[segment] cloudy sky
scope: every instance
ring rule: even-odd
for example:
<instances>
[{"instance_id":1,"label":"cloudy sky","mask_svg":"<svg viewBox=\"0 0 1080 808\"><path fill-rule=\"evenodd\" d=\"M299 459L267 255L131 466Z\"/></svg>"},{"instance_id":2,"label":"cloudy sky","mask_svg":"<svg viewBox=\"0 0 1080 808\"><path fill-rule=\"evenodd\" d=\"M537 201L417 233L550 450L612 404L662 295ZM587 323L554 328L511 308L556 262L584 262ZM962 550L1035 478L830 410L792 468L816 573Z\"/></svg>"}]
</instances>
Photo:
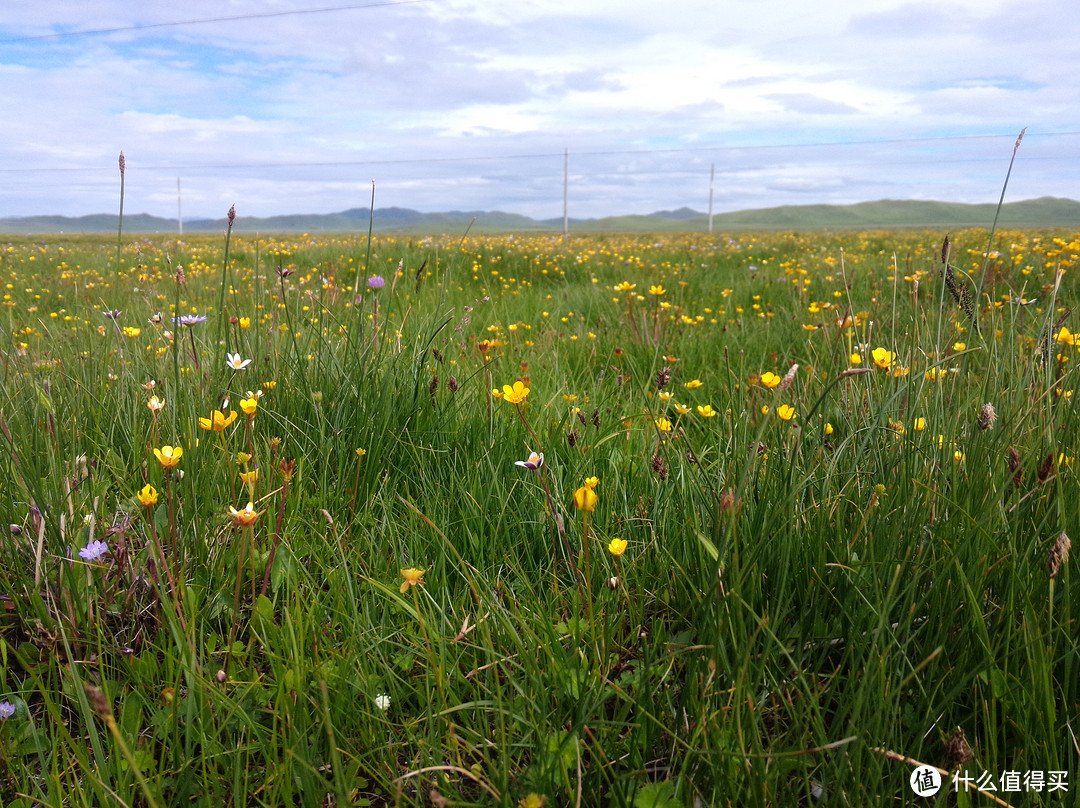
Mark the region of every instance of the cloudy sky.
<instances>
[{"instance_id":1,"label":"cloudy sky","mask_svg":"<svg viewBox=\"0 0 1080 808\"><path fill-rule=\"evenodd\" d=\"M813 3L796 0L246 0L81 0L77 3L4 0L0 16L0 216L113 212L118 204L117 154L123 149L127 163L125 212L176 217L179 177L184 219L222 216L233 202L241 216L331 212L368 205L374 179L377 206L430 210L504 210L544 218L563 214L564 151L568 150L570 215L589 217L687 207L708 210L711 170L716 212L790 204L845 203L888 198L996 203L1018 132L1027 126L1009 188L1010 201L1050 195L1080 198L1080 18L1075 0L829 0Z\"/></svg>"}]
</instances>

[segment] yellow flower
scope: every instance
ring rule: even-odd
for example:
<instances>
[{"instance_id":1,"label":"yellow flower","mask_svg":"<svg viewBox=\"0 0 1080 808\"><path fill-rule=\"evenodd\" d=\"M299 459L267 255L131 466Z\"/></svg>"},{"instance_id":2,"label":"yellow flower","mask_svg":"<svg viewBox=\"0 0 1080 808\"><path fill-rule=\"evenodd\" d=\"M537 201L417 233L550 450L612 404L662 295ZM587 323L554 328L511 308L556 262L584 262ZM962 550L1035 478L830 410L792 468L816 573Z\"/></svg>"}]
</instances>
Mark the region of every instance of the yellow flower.
<instances>
[{"instance_id":1,"label":"yellow flower","mask_svg":"<svg viewBox=\"0 0 1080 808\"><path fill-rule=\"evenodd\" d=\"M239 317L239 324L241 329L250 329L251 321L250 317Z\"/></svg>"},{"instance_id":2,"label":"yellow flower","mask_svg":"<svg viewBox=\"0 0 1080 808\"><path fill-rule=\"evenodd\" d=\"M779 418L785 421L789 421L796 417L797 414L794 406L783 404L778 406L776 412Z\"/></svg>"},{"instance_id":3,"label":"yellow flower","mask_svg":"<svg viewBox=\"0 0 1080 808\"><path fill-rule=\"evenodd\" d=\"M849 362L852 366L856 366L862 364L862 359L861 355L857 352L852 352L849 357Z\"/></svg>"},{"instance_id":4,"label":"yellow flower","mask_svg":"<svg viewBox=\"0 0 1080 808\"><path fill-rule=\"evenodd\" d=\"M518 404L524 401L528 396L530 389L524 385L523 381L518 380L512 385L503 385L502 397L509 403L514 404Z\"/></svg>"},{"instance_id":5,"label":"yellow flower","mask_svg":"<svg viewBox=\"0 0 1080 808\"><path fill-rule=\"evenodd\" d=\"M679 415L687 415L690 411L690 406L679 403L675 403L674 407L676 411Z\"/></svg>"},{"instance_id":6,"label":"yellow flower","mask_svg":"<svg viewBox=\"0 0 1080 808\"><path fill-rule=\"evenodd\" d=\"M250 526L255 522L259 515L253 508L253 503L249 501L243 509L238 510L230 506L229 508L230 516L236 526Z\"/></svg>"},{"instance_id":7,"label":"yellow flower","mask_svg":"<svg viewBox=\"0 0 1080 808\"><path fill-rule=\"evenodd\" d=\"M597 476L591 476L584 481L585 486L586 486L590 489L595 489L599 481Z\"/></svg>"},{"instance_id":8,"label":"yellow flower","mask_svg":"<svg viewBox=\"0 0 1080 808\"><path fill-rule=\"evenodd\" d=\"M913 422L912 427L912 431L919 432L924 430L926 425L925 418L921 417L917 417Z\"/></svg>"},{"instance_id":9,"label":"yellow flower","mask_svg":"<svg viewBox=\"0 0 1080 808\"><path fill-rule=\"evenodd\" d=\"M663 285L651 285L649 289L649 293L655 296L660 296L666 293L666 290L661 286Z\"/></svg>"},{"instance_id":10,"label":"yellow flower","mask_svg":"<svg viewBox=\"0 0 1080 808\"><path fill-rule=\"evenodd\" d=\"M824 426L824 431L826 436L832 435L834 432L834 427L830 422L826 422Z\"/></svg>"},{"instance_id":11,"label":"yellow flower","mask_svg":"<svg viewBox=\"0 0 1080 808\"><path fill-rule=\"evenodd\" d=\"M159 494L157 490L152 486L147 484L137 493L137 497L140 503L145 507L152 507L157 503Z\"/></svg>"},{"instance_id":12,"label":"yellow flower","mask_svg":"<svg viewBox=\"0 0 1080 808\"><path fill-rule=\"evenodd\" d=\"M576 490L573 495L573 502L576 508L580 511L591 513L595 510L598 500L598 498L592 487L585 485Z\"/></svg>"},{"instance_id":13,"label":"yellow flower","mask_svg":"<svg viewBox=\"0 0 1080 808\"><path fill-rule=\"evenodd\" d=\"M153 451L161 466L167 469L177 466L183 453L182 447L177 446L175 447L167 445L159 449L155 448Z\"/></svg>"},{"instance_id":14,"label":"yellow flower","mask_svg":"<svg viewBox=\"0 0 1080 808\"><path fill-rule=\"evenodd\" d=\"M615 291L627 292L631 291L636 288L636 284L632 284L627 281L623 281L613 287Z\"/></svg>"},{"instance_id":15,"label":"yellow flower","mask_svg":"<svg viewBox=\"0 0 1080 808\"><path fill-rule=\"evenodd\" d=\"M411 568L407 569L401 569L400 572L404 579L399 590L403 595L410 587L424 584L422 578L426 570Z\"/></svg>"},{"instance_id":16,"label":"yellow flower","mask_svg":"<svg viewBox=\"0 0 1080 808\"><path fill-rule=\"evenodd\" d=\"M765 373L760 376L760 382L765 387L771 389L777 386L782 380L780 376L770 371Z\"/></svg>"},{"instance_id":17,"label":"yellow flower","mask_svg":"<svg viewBox=\"0 0 1080 808\"><path fill-rule=\"evenodd\" d=\"M251 485L255 483L258 478L258 468L247 471L238 472L240 480L247 485Z\"/></svg>"},{"instance_id":18,"label":"yellow flower","mask_svg":"<svg viewBox=\"0 0 1080 808\"><path fill-rule=\"evenodd\" d=\"M696 378L683 384L685 389L695 389L703 386L703 382L699 379Z\"/></svg>"},{"instance_id":19,"label":"yellow flower","mask_svg":"<svg viewBox=\"0 0 1080 808\"><path fill-rule=\"evenodd\" d=\"M165 405L165 401L157 396L155 395L148 400L147 407L155 414L163 409Z\"/></svg>"},{"instance_id":20,"label":"yellow flower","mask_svg":"<svg viewBox=\"0 0 1080 808\"><path fill-rule=\"evenodd\" d=\"M220 410L213 410L211 418L205 418L201 417L198 419L199 425L202 429L221 432L234 422L238 414L234 411L230 411L228 418Z\"/></svg>"},{"instance_id":21,"label":"yellow flower","mask_svg":"<svg viewBox=\"0 0 1080 808\"><path fill-rule=\"evenodd\" d=\"M704 405L699 405L697 408L698 414L702 417L714 417L718 413L708 404Z\"/></svg>"},{"instance_id":22,"label":"yellow flower","mask_svg":"<svg viewBox=\"0 0 1080 808\"><path fill-rule=\"evenodd\" d=\"M671 422L667 418L661 417L656 419L655 420L655 424L658 430L662 432L670 432L672 428Z\"/></svg>"},{"instance_id":23,"label":"yellow flower","mask_svg":"<svg viewBox=\"0 0 1080 808\"><path fill-rule=\"evenodd\" d=\"M896 358L896 354L885 348L879 347L872 350L872 357L876 366L883 369L888 369Z\"/></svg>"},{"instance_id":24,"label":"yellow flower","mask_svg":"<svg viewBox=\"0 0 1080 808\"><path fill-rule=\"evenodd\" d=\"M503 398L503 393L499 390L497 388L493 388L491 392L493 398L499 399Z\"/></svg>"},{"instance_id":25,"label":"yellow flower","mask_svg":"<svg viewBox=\"0 0 1080 808\"><path fill-rule=\"evenodd\" d=\"M253 418L256 413L258 403L258 399L255 397L245 399L241 399L240 402L241 409L249 418Z\"/></svg>"},{"instance_id":26,"label":"yellow flower","mask_svg":"<svg viewBox=\"0 0 1080 808\"><path fill-rule=\"evenodd\" d=\"M954 351L959 352L966 350L966 343L957 341L959 342L954 342L952 347Z\"/></svg>"},{"instance_id":27,"label":"yellow flower","mask_svg":"<svg viewBox=\"0 0 1080 808\"><path fill-rule=\"evenodd\" d=\"M658 393L659 399L663 402L667 402L673 397L673 393L669 391L662 391Z\"/></svg>"},{"instance_id":28,"label":"yellow flower","mask_svg":"<svg viewBox=\"0 0 1080 808\"><path fill-rule=\"evenodd\" d=\"M1076 345L1076 335L1070 332L1069 329L1063 326L1055 336L1055 338L1060 344Z\"/></svg>"},{"instance_id":29,"label":"yellow flower","mask_svg":"<svg viewBox=\"0 0 1080 808\"><path fill-rule=\"evenodd\" d=\"M361 458L366 455L367 451L362 448L358 448L355 450L358 457L359 458Z\"/></svg>"},{"instance_id":30,"label":"yellow flower","mask_svg":"<svg viewBox=\"0 0 1080 808\"><path fill-rule=\"evenodd\" d=\"M251 461L252 455L248 453L243 451L236 452L236 462L239 464L244 465Z\"/></svg>"},{"instance_id":31,"label":"yellow flower","mask_svg":"<svg viewBox=\"0 0 1080 808\"><path fill-rule=\"evenodd\" d=\"M613 538L608 546L608 550L612 555L617 557L622 555L627 548L627 541L620 538Z\"/></svg>"}]
</instances>

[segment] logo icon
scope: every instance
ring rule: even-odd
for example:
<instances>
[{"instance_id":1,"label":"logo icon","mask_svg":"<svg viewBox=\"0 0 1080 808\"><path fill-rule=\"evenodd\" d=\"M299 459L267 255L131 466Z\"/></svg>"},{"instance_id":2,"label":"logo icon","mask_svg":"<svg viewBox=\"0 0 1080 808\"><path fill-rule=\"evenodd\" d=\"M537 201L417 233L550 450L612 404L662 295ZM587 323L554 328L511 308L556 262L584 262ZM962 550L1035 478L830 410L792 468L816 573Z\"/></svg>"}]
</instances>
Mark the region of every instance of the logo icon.
<instances>
[{"instance_id":1,"label":"logo icon","mask_svg":"<svg viewBox=\"0 0 1080 808\"><path fill-rule=\"evenodd\" d=\"M923 765L915 769L910 776L910 785L913 791L917 796L924 797L928 797L937 794L941 787L942 783L942 776L938 770L930 766Z\"/></svg>"}]
</instances>

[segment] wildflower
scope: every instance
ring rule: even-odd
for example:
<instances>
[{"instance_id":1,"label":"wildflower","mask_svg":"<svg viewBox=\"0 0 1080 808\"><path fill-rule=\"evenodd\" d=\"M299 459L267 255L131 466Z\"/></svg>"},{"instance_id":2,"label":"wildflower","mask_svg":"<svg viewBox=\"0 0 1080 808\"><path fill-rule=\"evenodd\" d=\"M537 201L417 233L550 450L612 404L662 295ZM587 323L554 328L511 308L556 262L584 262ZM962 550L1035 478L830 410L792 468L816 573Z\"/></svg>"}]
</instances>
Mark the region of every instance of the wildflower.
<instances>
[{"instance_id":1,"label":"wildflower","mask_svg":"<svg viewBox=\"0 0 1080 808\"><path fill-rule=\"evenodd\" d=\"M180 446L173 447L173 446L166 445L159 449L155 448L153 451L161 466L166 469L172 468L178 465L183 452Z\"/></svg>"},{"instance_id":2,"label":"wildflower","mask_svg":"<svg viewBox=\"0 0 1080 808\"><path fill-rule=\"evenodd\" d=\"M636 284L629 283L628 281L624 281L613 287L615 291L627 292L631 291L636 288Z\"/></svg>"},{"instance_id":3,"label":"wildflower","mask_svg":"<svg viewBox=\"0 0 1080 808\"><path fill-rule=\"evenodd\" d=\"M240 317L238 322L241 329L246 330L250 328L251 322L250 317Z\"/></svg>"},{"instance_id":4,"label":"wildflower","mask_svg":"<svg viewBox=\"0 0 1080 808\"><path fill-rule=\"evenodd\" d=\"M122 330L123 336L131 338L138 338L141 334L141 329L137 327L125 326Z\"/></svg>"},{"instance_id":5,"label":"wildflower","mask_svg":"<svg viewBox=\"0 0 1080 808\"><path fill-rule=\"evenodd\" d=\"M954 351L959 352L966 350L966 343L958 341L954 343L952 347Z\"/></svg>"},{"instance_id":6,"label":"wildflower","mask_svg":"<svg viewBox=\"0 0 1080 808\"><path fill-rule=\"evenodd\" d=\"M208 317L200 315L192 315L182 315L179 317L174 317L174 323L190 328L195 325L206 321Z\"/></svg>"},{"instance_id":7,"label":"wildflower","mask_svg":"<svg viewBox=\"0 0 1080 808\"><path fill-rule=\"evenodd\" d=\"M383 288L385 284L385 279L380 276L376 275L368 278L367 283L368 287L373 290L377 290Z\"/></svg>"},{"instance_id":8,"label":"wildflower","mask_svg":"<svg viewBox=\"0 0 1080 808\"><path fill-rule=\"evenodd\" d=\"M701 387L704 383L699 379L696 378L692 380L687 382L683 385L685 389L695 389Z\"/></svg>"},{"instance_id":9,"label":"wildflower","mask_svg":"<svg viewBox=\"0 0 1080 808\"><path fill-rule=\"evenodd\" d=\"M887 490L885 485L881 483L877 483L874 488L876 495L881 496L885 495Z\"/></svg>"},{"instance_id":10,"label":"wildflower","mask_svg":"<svg viewBox=\"0 0 1080 808\"><path fill-rule=\"evenodd\" d=\"M237 472L241 481L247 485L252 485L258 480L258 468L247 471Z\"/></svg>"},{"instance_id":11,"label":"wildflower","mask_svg":"<svg viewBox=\"0 0 1080 808\"><path fill-rule=\"evenodd\" d=\"M573 502L577 510L587 513L592 513L595 509L597 504L598 498L592 487L585 485L575 491L573 495Z\"/></svg>"},{"instance_id":12,"label":"wildflower","mask_svg":"<svg viewBox=\"0 0 1080 808\"><path fill-rule=\"evenodd\" d=\"M213 410L211 418L205 418L201 417L198 419L199 425L203 430L222 432L237 419L237 413L230 410L228 418L219 410Z\"/></svg>"},{"instance_id":13,"label":"wildflower","mask_svg":"<svg viewBox=\"0 0 1080 808\"><path fill-rule=\"evenodd\" d=\"M713 417L718 414L709 404L697 406L697 411L700 416L706 418Z\"/></svg>"},{"instance_id":14,"label":"wildflower","mask_svg":"<svg viewBox=\"0 0 1080 808\"><path fill-rule=\"evenodd\" d=\"M824 426L824 432L826 436L832 435L834 432L834 427L830 422L826 422Z\"/></svg>"},{"instance_id":15,"label":"wildflower","mask_svg":"<svg viewBox=\"0 0 1080 808\"><path fill-rule=\"evenodd\" d=\"M669 391L662 391L658 393L659 400L663 402L668 402L673 397L673 393Z\"/></svg>"},{"instance_id":16,"label":"wildflower","mask_svg":"<svg viewBox=\"0 0 1080 808\"><path fill-rule=\"evenodd\" d=\"M236 462L241 465L245 465L251 461L252 455L248 453L243 451L236 452Z\"/></svg>"},{"instance_id":17,"label":"wildflower","mask_svg":"<svg viewBox=\"0 0 1080 808\"><path fill-rule=\"evenodd\" d=\"M1077 335L1070 332L1068 328L1062 326L1058 333L1055 336L1056 341L1061 344L1074 345L1076 344L1076 337Z\"/></svg>"},{"instance_id":18,"label":"wildflower","mask_svg":"<svg viewBox=\"0 0 1080 808\"><path fill-rule=\"evenodd\" d=\"M422 578L426 570L412 568L401 569L400 572L404 579L399 589L400 593L404 594L411 586L423 585Z\"/></svg>"},{"instance_id":19,"label":"wildflower","mask_svg":"<svg viewBox=\"0 0 1080 808\"><path fill-rule=\"evenodd\" d=\"M110 319L115 321L122 314L122 310L114 309L115 310L102 311L101 313L106 317Z\"/></svg>"},{"instance_id":20,"label":"wildflower","mask_svg":"<svg viewBox=\"0 0 1080 808\"><path fill-rule=\"evenodd\" d=\"M625 551L628 544L626 540L619 538L613 538L607 548L610 554L617 557L622 555Z\"/></svg>"},{"instance_id":21,"label":"wildflower","mask_svg":"<svg viewBox=\"0 0 1080 808\"><path fill-rule=\"evenodd\" d=\"M137 493L137 497L140 503L145 507L152 507L157 503L159 494L157 490L152 486L147 484Z\"/></svg>"},{"instance_id":22,"label":"wildflower","mask_svg":"<svg viewBox=\"0 0 1080 808\"><path fill-rule=\"evenodd\" d=\"M385 694L379 694L374 697L374 703L377 709L386 712L389 708L391 704L391 698Z\"/></svg>"},{"instance_id":23,"label":"wildflower","mask_svg":"<svg viewBox=\"0 0 1080 808\"><path fill-rule=\"evenodd\" d=\"M529 458L524 461L515 461L515 465L517 465L529 469L538 469L543 465L544 459L543 453L531 452Z\"/></svg>"},{"instance_id":24,"label":"wildflower","mask_svg":"<svg viewBox=\"0 0 1080 808\"><path fill-rule=\"evenodd\" d=\"M147 407L155 414L163 409L165 405L165 401L157 396L155 395L150 397L147 403Z\"/></svg>"},{"instance_id":25,"label":"wildflower","mask_svg":"<svg viewBox=\"0 0 1080 808\"><path fill-rule=\"evenodd\" d=\"M502 397L508 402L515 405L523 402L528 396L530 389L524 385L522 381L518 380L512 385L503 385Z\"/></svg>"},{"instance_id":26,"label":"wildflower","mask_svg":"<svg viewBox=\"0 0 1080 808\"><path fill-rule=\"evenodd\" d=\"M367 451L363 448L357 448L355 451L359 459L366 455Z\"/></svg>"},{"instance_id":27,"label":"wildflower","mask_svg":"<svg viewBox=\"0 0 1080 808\"><path fill-rule=\"evenodd\" d=\"M674 407L676 411L679 415L687 415L690 411L690 406L679 403L675 403Z\"/></svg>"},{"instance_id":28,"label":"wildflower","mask_svg":"<svg viewBox=\"0 0 1080 808\"><path fill-rule=\"evenodd\" d=\"M240 526L249 526L253 524L260 514L253 509L253 503L249 501L243 509L238 510L230 506L229 509L230 517L235 525Z\"/></svg>"},{"instance_id":29,"label":"wildflower","mask_svg":"<svg viewBox=\"0 0 1080 808\"><path fill-rule=\"evenodd\" d=\"M14 715L16 711L16 706L5 700L6 701L0 701L0 721L6 720Z\"/></svg>"},{"instance_id":30,"label":"wildflower","mask_svg":"<svg viewBox=\"0 0 1080 808\"><path fill-rule=\"evenodd\" d=\"M662 417L655 419L656 428L661 432L670 432L672 428L671 422L667 418Z\"/></svg>"},{"instance_id":31,"label":"wildflower","mask_svg":"<svg viewBox=\"0 0 1080 808\"><path fill-rule=\"evenodd\" d=\"M87 546L79 550L79 556L83 559L89 562L94 562L101 558L108 550L108 546L106 542L100 541L90 541Z\"/></svg>"},{"instance_id":32,"label":"wildflower","mask_svg":"<svg viewBox=\"0 0 1080 808\"><path fill-rule=\"evenodd\" d=\"M771 389L779 385L781 381L781 377L770 371L760 375L760 383L765 387Z\"/></svg>"},{"instance_id":33,"label":"wildflower","mask_svg":"<svg viewBox=\"0 0 1080 808\"><path fill-rule=\"evenodd\" d=\"M852 366L856 366L862 363L862 356L857 352L852 352L849 357L849 362Z\"/></svg>"},{"instance_id":34,"label":"wildflower","mask_svg":"<svg viewBox=\"0 0 1080 808\"><path fill-rule=\"evenodd\" d=\"M244 369L251 363L252 359L241 359L240 353L228 353L226 359L226 365L235 371L239 371Z\"/></svg>"},{"instance_id":35,"label":"wildflower","mask_svg":"<svg viewBox=\"0 0 1080 808\"><path fill-rule=\"evenodd\" d=\"M924 430L926 425L926 421L924 417L917 417L913 422L912 426L912 430L916 432L920 432Z\"/></svg>"},{"instance_id":36,"label":"wildflower","mask_svg":"<svg viewBox=\"0 0 1080 808\"><path fill-rule=\"evenodd\" d=\"M879 347L872 350L872 357L876 366L883 369L888 369L896 358L896 354L885 348Z\"/></svg>"},{"instance_id":37,"label":"wildflower","mask_svg":"<svg viewBox=\"0 0 1080 808\"><path fill-rule=\"evenodd\" d=\"M241 409L249 418L253 418L255 416L258 404L258 398L254 396L248 398L239 400Z\"/></svg>"},{"instance_id":38,"label":"wildflower","mask_svg":"<svg viewBox=\"0 0 1080 808\"><path fill-rule=\"evenodd\" d=\"M786 404L782 404L776 408L776 413L779 418L785 421L789 421L796 417L797 413L794 407Z\"/></svg>"},{"instance_id":39,"label":"wildflower","mask_svg":"<svg viewBox=\"0 0 1080 808\"><path fill-rule=\"evenodd\" d=\"M658 284L659 285L651 285L649 289L649 293L655 296L659 296L664 295L666 291L663 286Z\"/></svg>"},{"instance_id":40,"label":"wildflower","mask_svg":"<svg viewBox=\"0 0 1080 808\"><path fill-rule=\"evenodd\" d=\"M599 481L597 476L591 476L584 481L585 486L591 489L595 489Z\"/></svg>"}]
</instances>

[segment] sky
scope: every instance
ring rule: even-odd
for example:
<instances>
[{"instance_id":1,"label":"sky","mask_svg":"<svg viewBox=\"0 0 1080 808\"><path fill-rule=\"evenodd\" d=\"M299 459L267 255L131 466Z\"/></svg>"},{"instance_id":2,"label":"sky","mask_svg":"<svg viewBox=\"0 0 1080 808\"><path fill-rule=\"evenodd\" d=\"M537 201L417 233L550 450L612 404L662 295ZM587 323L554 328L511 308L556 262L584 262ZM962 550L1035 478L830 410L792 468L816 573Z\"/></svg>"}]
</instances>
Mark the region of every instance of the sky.
<instances>
[{"instance_id":1,"label":"sky","mask_svg":"<svg viewBox=\"0 0 1080 808\"><path fill-rule=\"evenodd\" d=\"M119 208L119 152L125 153L124 211L174 218L222 218L234 203L239 217L334 212L369 206L374 183L375 205L430 211L501 210L545 219L562 216L565 192L570 217L587 218L689 208L718 212L800 204L844 204L882 199L924 199L976 203L997 203L1019 132L1025 128L1005 200L1080 196L1080 22L1075 0L829 0L813 3L790 0L365 0L141 0L81 0L77 3L4 0L0 19L0 216L111 214Z\"/></svg>"}]
</instances>

